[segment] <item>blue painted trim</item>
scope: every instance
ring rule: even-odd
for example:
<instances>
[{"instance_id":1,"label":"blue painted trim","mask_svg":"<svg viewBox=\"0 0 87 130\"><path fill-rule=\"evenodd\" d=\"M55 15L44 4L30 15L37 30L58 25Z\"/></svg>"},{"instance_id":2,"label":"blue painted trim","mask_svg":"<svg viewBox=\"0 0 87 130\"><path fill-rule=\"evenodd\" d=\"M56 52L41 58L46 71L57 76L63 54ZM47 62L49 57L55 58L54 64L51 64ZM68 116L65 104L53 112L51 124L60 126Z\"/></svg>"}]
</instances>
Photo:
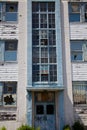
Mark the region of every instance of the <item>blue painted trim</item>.
<instances>
[{"instance_id":1,"label":"blue painted trim","mask_svg":"<svg viewBox=\"0 0 87 130\"><path fill-rule=\"evenodd\" d=\"M62 87L63 85L63 74L62 69L63 71L62 64L62 46L61 31L61 24L60 9L60 0L55 0L56 10L55 9L56 22L55 20L56 24L56 45L57 61L57 82L58 80L57 85L54 85L53 83L53 87ZM32 84L32 7L31 9L32 5L32 1L30 0L28 0L28 4L27 2L28 8L28 12L27 10L28 18L28 22L27 29L28 27L27 34L28 39L27 48L27 64L28 62L27 67L27 82L28 86L27 87L31 86L33 87L37 87L39 84L35 85L37 84ZM40 84L40 86L42 87L43 90L44 85L41 85L41 84L45 84L43 83ZM47 86L51 87L50 86L50 83L49 82ZM52 0L48 0L49 2Z\"/></svg>"},{"instance_id":2,"label":"blue painted trim","mask_svg":"<svg viewBox=\"0 0 87 130\"><path fill-rule=\"evenodd\" d=\"M28 0L27 3L27 85L31 86L32 84L32 9L31 6L32 8L31 4L31 0ZM27 124L30 126L32 126L32 93L31 92L27 92L27 114L26 112L27 116L26 119L27 117Z\"/></svg>"},{"instance_id":3,"label":"blue painted trim","mask_svg":"<svg viewBox=\"0 0 87 130\"><path fill-rule=\"evenodd\" d=\"M57 68L58 66L57 71L57 76L58 84L63 86L63 74L62 69L63 71L62 64L62 41L61 36L62 38L61 33L61 18L60 13L61 9L60 8L60 0L56 0L56 9L55 13L56 17L56 44L57 58Z\"/></svg>"},{"instance_id":4,"label":"blue painted trim","mask_svg":"<svg viewBox=\"0 0 87 130\"><path fill-rule=\"evenodd\" d=\"M1 102L0 100L0 105L3 105L3 100L2 102L3 98L2 100L3 92L3 83L0 82L0 96Z\"/></svg>"},{"instance_id":5,"label":"blue painted trim","mask_svg":"<svg viewBox=\"0 0 87 130\"><path fill-rule=\"evenodd\" d=\"M30 126L32 126L32 108L33 110L32 105L32 93L31 92L27 92L27 124Z\"/></svg>"},{"instance_id":6,"label":"blue painted trim","mask_svg":"<svg viewBox=\"0 0 87 130\"><path fill-rule=\"evenodd\" d=\"M4 57L5 45L5 41L0 40L0 62L3 62L4 61Z\"/></svg>"},{"instance_id":7,"label":"blue painted trim","mask_svg":"<svg viewBox=\"0 0 87 130\"><path fill-rule=\"evenodd\" d=\"M43 2L41 1L46 2L55 2L55 0L32 0L32 2Z\"/></svg>"},{"instance_id":8,"label":"blue painted trim","mask_svg":"<svg viewBox=\"0 0 87 130\"><path fill-rule=\"evenodd\" d=\"M60 91L58 94L58 120L59 130L63 130L64 124L65 124L64 121L64 91Z\"/></svg>"},{"instance_id":9,"label":"blue painted trim","mask_svg":"<svg viewBox=\"0 0 87 130\"><path fill-rule=\"evenodd\" d=\"M27 84L31 86L32 84L32 4L31 0L28 0L27 3L27 40L28 38L27 43Z\"/></svg>"},{"instance_id":10,"label":"blue painted trim","mask_svg":"<svg viewBox=\"0 0 87 130\"><path fill-rule=\"evenodd\" d=\"M34 88L43 88L41 89L48 88L55 88L53 89L58 88L61 89L59 88L64 88L64 86L62 84L52 83L53 84L49 83L50 84L42 83L35 83L37 84L33 84L33 89ZM31 88L32 86L29 86L28 84L27 88Z\"/></svg>"}]
</instances>

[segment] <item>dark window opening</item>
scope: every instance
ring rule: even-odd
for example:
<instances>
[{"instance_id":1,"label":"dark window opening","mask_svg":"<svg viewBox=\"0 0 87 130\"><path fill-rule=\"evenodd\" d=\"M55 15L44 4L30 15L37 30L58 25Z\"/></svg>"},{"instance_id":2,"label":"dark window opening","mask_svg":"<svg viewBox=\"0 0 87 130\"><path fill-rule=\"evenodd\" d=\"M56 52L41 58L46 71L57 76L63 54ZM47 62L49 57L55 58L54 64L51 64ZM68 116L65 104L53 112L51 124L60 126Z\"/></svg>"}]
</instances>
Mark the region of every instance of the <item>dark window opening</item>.
<instances>
[{"instance_id":1,"label":"dark window opening","mask_svg":"<svg viewBox=\"0 0 87 130\"><path fill-rule=\"evenodd\" d=\"M48 45L48 39L41 39L41 45Z\"/></svg>"},{"instance_id":2,"label":"dark window opening","mask_svg":"<svg viewBox=\"0 0 87 130\"><path fill-rule=\"evenodd\" d=\"M42 105L36 105L36 114L44 114L44 106Z\"/></svg>"},{"instance_id":3,"label":"dark window opening","mask_svg":"<svg viewBox=\"0 0 87 130\"><path fill-rule=\"evenodd\" d=\"M46 113L49 114L54 114L54 105L47 105L46 108Z\"/></svg>"}]
</instances>

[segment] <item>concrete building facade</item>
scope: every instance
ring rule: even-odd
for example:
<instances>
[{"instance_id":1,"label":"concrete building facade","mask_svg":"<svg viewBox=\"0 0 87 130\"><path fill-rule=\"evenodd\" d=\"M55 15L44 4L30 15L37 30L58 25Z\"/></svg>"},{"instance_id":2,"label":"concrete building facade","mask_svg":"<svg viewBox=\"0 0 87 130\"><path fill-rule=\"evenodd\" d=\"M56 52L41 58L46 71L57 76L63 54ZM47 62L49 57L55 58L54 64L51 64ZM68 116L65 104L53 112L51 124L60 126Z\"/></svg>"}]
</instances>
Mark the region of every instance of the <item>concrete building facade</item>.
<instances>
[{"instance_id":1,"label":"concrete building facade","mask_svg":"<svg viewBox=\"0 0 87 130\"><path fill-rule=\"evenodd\" d=\"M0 3L0 66L0 126L6 126L7 130L11 129L15 130L22 124L27 124L35 127L39 127L43 130L62 130L63 126L66 124L72 125L74 121L79 119L81 121L87 126L86 118L87 108L87 94L86 90L87 86L86 55L87 57L86 28L86 9L87 5L86 1L81 1L53 0L1 0Z\"/></svg>"}]
</instances>

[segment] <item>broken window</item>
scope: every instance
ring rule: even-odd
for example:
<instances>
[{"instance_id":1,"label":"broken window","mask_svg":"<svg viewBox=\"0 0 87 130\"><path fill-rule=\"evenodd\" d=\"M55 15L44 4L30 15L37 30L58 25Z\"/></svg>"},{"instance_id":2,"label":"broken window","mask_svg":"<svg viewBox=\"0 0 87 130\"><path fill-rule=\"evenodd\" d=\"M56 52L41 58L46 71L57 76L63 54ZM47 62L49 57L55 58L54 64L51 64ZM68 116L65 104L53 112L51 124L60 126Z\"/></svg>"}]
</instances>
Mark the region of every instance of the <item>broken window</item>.
<instances>
[{"instance_id":1,"label":"broken window","mask_svg":"<svg viewBox=\"0 0 87 130\"><path fill-rule=\"evenodd\" d=\"M87 3L85 2L69 2L69 21L72 22L87 22Z\"/></svg>"},{"instance_id":2,"label":"broken window","mask_svg":"<svg viewBox=\"0 0 87 130\"><path fill-rule=\"evenodd\" d=\"M17 21L18 11L18 3L16 2L0 2L0 21Z\"/></svg>"},{"instance_id":3,"label":"broken window","mask_svg":"<svg viewBox=\"0 0 87 130\"><path fill-rule=\"evenodd\" d=\"M33 63L32 63L34 68L32 70L32 78L33 82L47 82L52 81L56 82L57 80L57 74L54 69L51 72L50 67L51 64L57 66L56 63L56 41L55 18L55 2L32 2L32 59Z\"/></svg>"},{"instance_id":4,"label":"broken window","mask_svg":"<svg viewBox=\"0 0 87 130\"><path fill-rule=\"evenodd\" d=\"M16 106L17 98L17 94L16 96L17 92L17 82L1 82L0 85L0 105L7 106Z\"/></svg>"},{"instance_id":5,"label":"broken window","mask_svg":"<svg viewBox=\"0 0 87 130\"><path fill-rule=\"evenodd\" d=\"M74 61L87 61L87 45L86 41L73 40L72 42L71 40L71 60Z\"/></svg>"}]
</instances>

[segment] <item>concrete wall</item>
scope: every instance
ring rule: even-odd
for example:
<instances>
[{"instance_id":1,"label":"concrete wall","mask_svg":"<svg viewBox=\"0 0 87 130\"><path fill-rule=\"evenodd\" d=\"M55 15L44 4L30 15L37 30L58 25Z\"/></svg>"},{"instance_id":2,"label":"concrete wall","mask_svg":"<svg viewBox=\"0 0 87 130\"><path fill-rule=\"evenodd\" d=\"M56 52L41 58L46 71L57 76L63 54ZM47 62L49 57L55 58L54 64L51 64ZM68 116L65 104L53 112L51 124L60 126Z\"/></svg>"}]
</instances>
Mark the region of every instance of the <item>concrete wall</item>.
<instances>
[{"instance_id":1,"label":"concrete wall","mask_svg":"<svg viewBox=\"0 0 87 130\"><path fill-rule=\"evenodd\" d=\"M18 55L18 89L17 96L18 94L17 103L17 113L18 113L17 117L17 121L22 123L26 123L26 98L27 92L26 94L27 78L27 65L26 67L27 63L27 1L25 0L19 0L19 21L18 19L19 25L19 40Z\"/></svg>"},{"instance_id":2,"label":"concrete wall","mask_svg":"<svg viewBox=\"0 0 87 130\"><path fill-rule=\"evenodd\" d=\"M7 23L0 23L0 39L17 39L18 41L18 61L15 65L15 63L11 64L10 63L6 64L6 63L2 66L1 64L0 67L0 81L18 81L17 90L17 107L13 107L2 109L4 108L0 108L0 112L6 112L8 113L15 112L16 116L16 120L12 121L11 120L7 121L1 121L0 123L0 127L4 126L8 129L6 130L16 130L21 124L26 123L26 92L27 80L26 82L27 76L26 78L27 74L26 66L27 58L27 42L26 38L27 40L27 0L18 0L19 4L18 2L19 7L18 10L19 10L18 17L18 23L14 24L16 23L11 24ZM12 0L10 1L14 1L16 0ZM2 1L4 0L0 0ZM9 0L5 0L7 1Z\"/></svg>"},{"instance_id":3,"label":"concrete wall","mask_svg":"<svg viewBox=\"0 0 87 130\"><path fill-rule=\"evenodd\" d=\"M66 1L62 1L61 6L61 10L62 14L61 12L62 20L61 18L62 24L62 41L63 57L63 74L64 78L63 76L64 82L64 89L65 87L64 92L64 103L65 119L65 124L69 124L72 125L74 117L73 119L73 105L72 90L72 81L71 72L71 68L70 53L70 48L69 33L69 27L68 12L68 2Z\"/></svg>"}]
</instances>

